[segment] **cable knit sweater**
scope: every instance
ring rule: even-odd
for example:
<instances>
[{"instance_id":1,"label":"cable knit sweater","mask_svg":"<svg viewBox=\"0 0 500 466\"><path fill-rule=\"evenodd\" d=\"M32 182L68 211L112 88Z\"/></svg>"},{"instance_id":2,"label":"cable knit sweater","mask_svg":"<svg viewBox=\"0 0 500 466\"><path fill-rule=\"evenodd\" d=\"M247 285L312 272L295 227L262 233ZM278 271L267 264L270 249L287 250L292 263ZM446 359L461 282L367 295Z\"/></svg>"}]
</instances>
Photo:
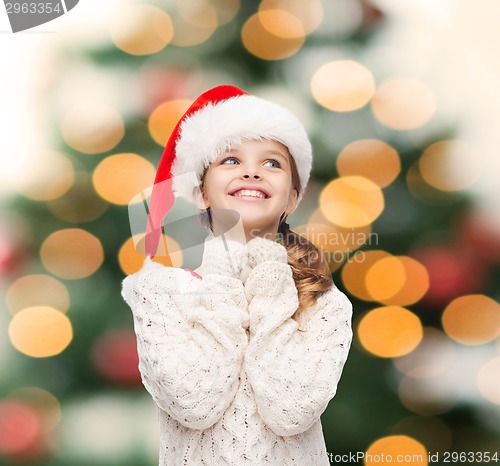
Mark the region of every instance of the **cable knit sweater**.
<instances>
[{"instance_id":1,"label":"cable knit sweater","mask_svg":"<svg viewBox=\"0 0 500 466\"><path fill-rule=\"evenodd\" d=\"M335 287L319 297L317 303L297 317L297 321L291 318L298 306L298 296L284 247L276 242L258 237L245 245L227 241L221 249L221 241L206 242L202 264L203 276L201 280L186 270L161 266L147 260L142 270L124 279L122 295L133 311L142 381L158 407L161 438L159 466L238 466L242 465L303 466L329 466L320 417L335 394L352 339L351 320L353 307L345 294Z\"/></svg>"}]
</instances>

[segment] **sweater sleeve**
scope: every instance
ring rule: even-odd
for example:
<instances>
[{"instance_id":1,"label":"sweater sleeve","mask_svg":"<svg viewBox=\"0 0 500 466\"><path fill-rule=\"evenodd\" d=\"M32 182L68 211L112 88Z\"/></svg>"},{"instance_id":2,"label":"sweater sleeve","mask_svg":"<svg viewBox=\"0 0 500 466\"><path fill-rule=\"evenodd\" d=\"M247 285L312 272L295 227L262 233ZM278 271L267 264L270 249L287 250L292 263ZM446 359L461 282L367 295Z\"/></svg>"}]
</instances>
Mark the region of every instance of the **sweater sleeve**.
<instances>
[{"instance_id":1,"label":"sweater sleeve","mask_svg":"<svg viewBox=\"0 0 500 466\"><path fill-rule=\"evenodd\" d=\"M201 281L184 270L168 267L125 278L123 288L123 297L132 309L139 357L139 368L144 386L151 395L158 407L166 412L186 427L194 429L205 429L217 422L232 401L237 391L243 356L248 344L248 338L245 329L248 325L247 303L242 282L235 278L209 273Z\"/></svg>"},{"instance_id":2,"label":"sweater sleeve","mask_svg":"<svg viewBox=\"0 0 500 466\"><path fill-rule=\"evenodd\" d=\"M299 434L307 430L318 420L335 394L352 340L352 305L348 298L335 286L319 297L315 305L303 311L300 317L300 332L298 322L291 318L298 307L298 297L290 265L277 261L265 261L255 267L247 279L245 287L249 304L251 338L244 361L244 366L256 398L259 413L264 423L277 435L288 436Z\"/></svg>"}]
</instances>

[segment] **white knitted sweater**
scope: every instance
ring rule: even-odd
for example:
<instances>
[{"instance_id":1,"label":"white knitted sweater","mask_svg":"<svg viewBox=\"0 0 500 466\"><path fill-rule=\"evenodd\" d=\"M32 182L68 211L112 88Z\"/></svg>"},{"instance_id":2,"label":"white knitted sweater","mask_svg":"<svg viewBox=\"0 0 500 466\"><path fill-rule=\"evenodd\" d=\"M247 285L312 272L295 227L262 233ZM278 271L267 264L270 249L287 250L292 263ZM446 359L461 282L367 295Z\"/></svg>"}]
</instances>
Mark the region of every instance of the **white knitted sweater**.
<instances>
[{"instance_id":1,"label":"white knitted sweater","mask_svg":"<svg viewBox=\"0 0 500 466\"><path fill-rule=\"evenodd\" d=\"M239 466L243 465L302 466L329 466L320 417L335 394L352 339L351 321L352 305L348 298L336 287L319 297L316 305L299 315L296 322L292 317L298 306L298 297L290 266L281 260L265 260L255 265L243 283L239 277L205 272L202 280L182 269L161 266L148 261L141 271L124 279L122 295L133 311L142 380L158 407L161 436L159 466Z\"/></svg>"}]
</instances>

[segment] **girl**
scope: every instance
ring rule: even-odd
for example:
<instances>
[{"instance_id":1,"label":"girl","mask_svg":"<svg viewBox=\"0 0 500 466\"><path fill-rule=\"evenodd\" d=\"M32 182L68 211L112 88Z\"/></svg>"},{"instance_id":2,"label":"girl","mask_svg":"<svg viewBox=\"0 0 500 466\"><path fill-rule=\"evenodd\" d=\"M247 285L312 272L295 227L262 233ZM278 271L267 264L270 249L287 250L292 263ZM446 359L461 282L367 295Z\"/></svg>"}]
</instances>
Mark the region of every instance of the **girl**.
<instances>
[{"instance_id":1,"label":"girl","mask_svg":"<svg viewBox=\"0 0 500 466\"><path fill-rule=\"evenodd\" d=\"M158 407L160 427L160 466L234 465L329 466L320 417L335 394L352 339L351 321L352 305L346 296L333 284L329 270L319 250L312 244L290 230L286 220L300 202L309 177L312 159L310 143L300 122L283 107L251 95L233 86L219 86L201 95L180 120L166 147L160 163L152 194L146 238L146 252L149 257L155 254L161 232L161 222L173 203L173 193L196 202L201 211L201 221L212 232L205 242L201 266L195 271L160 266L147 258L143 270L124 279L122 295L133 311L143 384Z\"/></svg>"}]
</instances>

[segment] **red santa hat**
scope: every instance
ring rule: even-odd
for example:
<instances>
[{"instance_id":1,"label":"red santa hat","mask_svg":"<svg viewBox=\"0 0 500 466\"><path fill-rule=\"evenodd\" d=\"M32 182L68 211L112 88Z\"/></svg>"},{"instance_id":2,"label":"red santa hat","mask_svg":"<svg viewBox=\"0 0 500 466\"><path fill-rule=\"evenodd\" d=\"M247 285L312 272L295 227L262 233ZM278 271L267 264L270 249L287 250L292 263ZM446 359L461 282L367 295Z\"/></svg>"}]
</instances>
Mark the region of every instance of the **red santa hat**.
<instances>
[{"instance_id":1,"label":"red santa hat","mask_svg":"<svg viewBox=\"0 0 500 466\"><path fill-rule=\"evenodd\" d=\"M146 233L146 255L154 256L158 246L164 216L171 210L176 197L183 197L196 204L195 188L200 186L204 170L225 150L238 144L243 140L259 140L264 138L278 141L287 147L296 164L301 186L298 198L299 203L308 182L312 164L312 149L304 127L292 113L280 105L252 95L234 86L220 85L207 91L199 96L180 119L172 132L161 157L151 196Z\"/></svg>"}]
</instances>

